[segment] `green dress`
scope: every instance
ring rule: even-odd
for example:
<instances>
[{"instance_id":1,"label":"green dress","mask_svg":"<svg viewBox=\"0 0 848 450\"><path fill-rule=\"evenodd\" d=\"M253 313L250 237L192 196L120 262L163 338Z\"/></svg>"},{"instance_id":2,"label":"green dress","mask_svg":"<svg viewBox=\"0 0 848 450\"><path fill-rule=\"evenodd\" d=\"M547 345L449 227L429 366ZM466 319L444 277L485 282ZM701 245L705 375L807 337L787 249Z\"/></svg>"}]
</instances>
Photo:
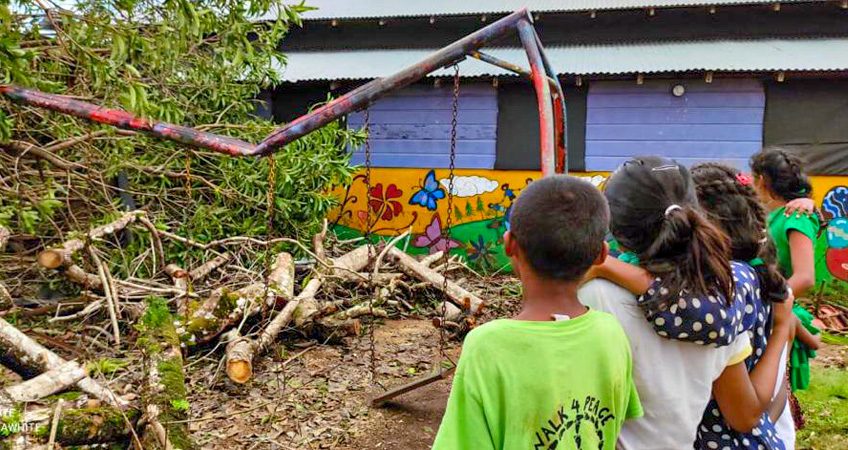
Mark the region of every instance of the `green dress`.
<instances>
[{"instance_id":1,"label":"green dress","mask_svg":"<svg viewBox=\"0 0 848 450\"><path fill-rule=\"evenodd\" d=\"M789 231L797 231L806 236L816 245L819 238L820 223L817 216L803 215L794 215L787 217L784 213L785 208L781 207L771 212L768 218L769 232L775 244L778 265L782 273L787 279L792 276L791 249L789 243ZM809 360L815 357L815 351L796 339L792 346L790 357L790 382L793 391L809 387L810 373ZM812 323L814 316L799 305L794 305L793 311L805 328L813 334L820 332ZM821 274L826 273L817 264L816 277L818 281Z\"/></svg>"}]
</instances>

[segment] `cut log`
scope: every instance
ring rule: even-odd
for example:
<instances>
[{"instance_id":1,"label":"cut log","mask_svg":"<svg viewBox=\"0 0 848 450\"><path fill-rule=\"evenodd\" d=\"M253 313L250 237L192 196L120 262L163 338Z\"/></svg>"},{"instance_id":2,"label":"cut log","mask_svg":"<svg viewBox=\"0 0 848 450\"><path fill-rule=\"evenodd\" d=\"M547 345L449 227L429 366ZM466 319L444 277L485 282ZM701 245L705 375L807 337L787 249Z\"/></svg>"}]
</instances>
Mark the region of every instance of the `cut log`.
<instances>
[{"instance_id":1,"label":"cut log","mask_svg":"<svg viewBox=\"0 0 848 450\"><path fill-rule=\"evenodd\" d=\"M443 291L446 296L456 305L474 315L484 306L484 301L475 295L451 281L447 281L447 291L444 290L444 283L445 279L443 275L423 265L412 257L398 249L393 247L389 251L388 255L398 266L399 268L407 274L431 285L435 288Z\"/></svg>"},{"instance_id":2,"label":"cut log","mask_svg":"<svg viewBox=\"0 0 848 450\"><path fill-rule=\"evenodd\" d=\"M32 378L42 373L62 366L66 361L62 358L33 340L4 320L0 319L0 362L26 379ZM107 404L123 408L127 403L110 390L88 376L77 382L77 386L83 391Z\"/></svg>"},{"instance_id":3,"label":"cut log","mask_svg":"<svg viewBox=\"0 0 848 450\"><path fill-rule=\"evenodd\" d=\"M320 309L315 299L323 281L322 273L316 272L313 277L299 294L285 306L260 334L258 338L247 343L242 342L243 338L237 335L231 336L237 344L228 347L226 358L227 374L234 373L238 377L232 381L240 383L247 382L252 376L252 362L256 355L262 353L274 342L281 331L294 319L297 327L311 321ZM346 254L331 260L333 268L330 273L355 273L365 268L368 264L368 246L362 246Z\"/></svg>"},{"instance_id":4,"label":"cut log","mask_svg":"<svg viewBox=\"0 0 848 450\"><path fill-rule=\"evenodd\" d=\"M193 335L195 341L200 344L208 343L225 331L241 321L245 314L249 316L259 310L258 306L264 304L272 307L276 302L277 297L282 297L287 300L292 299L295 281L293 259L290 254L284 252L277 255L269 273L268 286L263 283L254 283L236 291L228 291L224 289L217 289L197 307L193 308L184 330L180 330L189 336L189 340Z\"/></svg>"},{"instance_id":5,"label":"cut log","mask_svg":"<svg viewBox=\"0 0 848 450\"><path fill-rule=\"evenodd\" d=\"M71 387L87 376L86 370L74 361L68 361L54 368L35 377L12 386L2 388L0 394L7 403L1 407L11 408L15 403L33 402Z\"/></svg>"},{"instance_id":6,"label":"cut log","mask_svg":"<svg viewBox=\"0 0 848 450\"><path fill-rule=\"evenodd\" d=\"M251 379L253 373L251 361L252 347L250 339L241 336L238 330L234 329L227 334L226 339L228 343L226 347L227 362L226 367L227 375L233 382L241 384L245 383Z\"/></svg>"},{"instance_id":7,"label":"cut log","mask_svg":"<svg viewBox=\"0 0 848 450\"><path fill-rule=\"evenodd\" d=\"M38 256L38 261L41 266L50 269L54 269L72 264L72 258L75 253L84 248L86 244L83 239L71 239L62 244L61 246L42 251ZM88 234L88 240L95 240L100 239L107 235L112 234L125 228L130 224L136 221L138 217L145 214L144 211L138 210L126 213L118 219L108 224L92 229Z\"/></svg>"},{"instance_id":8,"label":"cut log","mask_svg":"<svg viewBox=\"0 0 848 450\"><path fill-rule=\"evenodd\" d=\"M448 302L442 302L436 307L435 311L437 315L436 319L455 322L462 318L462 310L453 304Z\"/></svg>"},{"instance_id":9,"label":"cut log","mask_svg":"<svg viewBox=\"0 0 848 450\"><path fill-rule=\"evenodd\" d=\"M145 425L141 438L143 448L148 449L177 450L190 450L195 448L187 427L188 411L187 395L179 337L175 330L173 318L164 299L154 298L148 300L148 305L141 319L138 343L145 358L145 375L146 385L142 392L142 400Z\"/></svg>"},{"instance_id":10,"label":"cut log","mask_svg":"<svg viewBox=\"0 0 848 450\"><path fill-rule=\"evenodd\" d=\"M178 265L173 263L171 264L167 264L164 268L165 273L171 278L173 282L175 287L182 290L188 290L188 284L189 272L184 269Z\"/></svg>"},{"instance_id":11,"label":"cut log","mask_svg":"<svg viewBox=\"0 0 848 450\"><path fill-rule=\"evenodd\" d=\"M229 262L233 257L232 253L226 252L208 261L202 265L197 267L189 272L189 279L192 281L199 281L203 279L215 270Z\"/></svg>"}]
</instances>

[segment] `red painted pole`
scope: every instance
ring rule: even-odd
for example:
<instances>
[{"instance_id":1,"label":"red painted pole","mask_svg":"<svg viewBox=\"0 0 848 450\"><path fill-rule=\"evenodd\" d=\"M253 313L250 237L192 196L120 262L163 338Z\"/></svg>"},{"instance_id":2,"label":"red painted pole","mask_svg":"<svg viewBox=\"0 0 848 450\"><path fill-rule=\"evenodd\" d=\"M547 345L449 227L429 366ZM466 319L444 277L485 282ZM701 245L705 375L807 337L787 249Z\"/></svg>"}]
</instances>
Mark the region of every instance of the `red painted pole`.
<instances>
[{"instance_id":1,"label":"red painted pole","mask_svg":"<svg viewBox=\"0 0 848 450\"><path fill-rule=\"evenodd\" d=\"M13 85L0 85L0 95L4 95L12 100L17 102L47 109L124 129L147 133L162 138L201 148L205 148L234 156L248 154L256 147L247 142L225 136L199 131L188 127L161 122L153 121L133 115L126 111L106 108L60 95L45 93L40 91L21 88Z\"/></svg>"},{"instance_id":2,"label":"red painted pole","mask_svg":"<svg viewBox=\"0 0 848 450\"><path fill-rule=\"evenodd\" d=\"M567 112L564 94L556 72L553 68L546 56L542 42L534 27L533 32L546 72L554 90L554 95L552 99L554 107L555 129L556 155L556 172L567 174L569 170L567 156L568 147L567 140L567 123L566 116Z\"/></svg>"},{"instance_id":3,"label":"red painted pole","mask_svg":"<svg viewBox=\"0 0 848 450\"><path fill-rule=\"evenodd\" d=\"M556 173L554 117L551 99L551 93L545 73L541 53L535 38L535 30L527 19L518 22L517 26L520 39L527 53L531 69L532 79L536 93L539 114L541 154L541 167L543 176L548 176Z\"/></svg>"}]
</instances>

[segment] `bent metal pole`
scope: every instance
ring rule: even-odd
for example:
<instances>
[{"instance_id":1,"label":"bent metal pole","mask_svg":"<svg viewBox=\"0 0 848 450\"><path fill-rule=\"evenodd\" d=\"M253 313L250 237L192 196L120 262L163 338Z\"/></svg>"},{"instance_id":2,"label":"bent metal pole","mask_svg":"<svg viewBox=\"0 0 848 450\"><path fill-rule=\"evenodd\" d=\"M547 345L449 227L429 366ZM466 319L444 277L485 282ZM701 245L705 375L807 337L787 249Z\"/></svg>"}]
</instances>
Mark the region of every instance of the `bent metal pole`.
<instances>
[{"instance_id":1,"label":"bent metal pole","mask_svg":"<svg viewBox=\"0 0 848 450\"><path fill-rule=\"evenodd\" d=\"M544 55L535 35L531 17L526 9L521 9L437 51L426 58L390 76L374 80L281 127L257 145L230 137L201 131L189 127L138 117L124 110L107 108L66 96L41 92L12 85L0 85L0 94L16 102L47 109L124 129L142 132L161 138L234 156L261 156L273 153L281 147L347 114L361 109L384 95L404 87L443 67L457 63L467 56L507 35L517 29L531 65L530 75L536 90L539 104L542 165L544 176L556 171L554 119L556 114L552 111L550 81L554 81L555 91L558 83L551 73L545 73Z\"/></svg>"}]
</instances>

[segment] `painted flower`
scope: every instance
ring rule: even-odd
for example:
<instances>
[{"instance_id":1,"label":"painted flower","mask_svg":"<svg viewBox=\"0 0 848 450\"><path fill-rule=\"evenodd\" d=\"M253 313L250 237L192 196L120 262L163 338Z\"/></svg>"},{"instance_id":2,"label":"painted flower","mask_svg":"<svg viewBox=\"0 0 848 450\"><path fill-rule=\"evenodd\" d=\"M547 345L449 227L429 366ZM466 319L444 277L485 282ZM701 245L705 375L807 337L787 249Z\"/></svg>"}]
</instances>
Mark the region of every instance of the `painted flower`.
<instances>
[{"instance_id":1,"label":"painted flower","mask_svg":"<svg viewBox=\"0 0 848 450\"><path fill-rule=\"evenodd\" d=\"M747 174L741 172L736 175L736 179L739 183L740 184L744 186L749 186L752 184L753 180L751 176Z\"/></svg>"},{"instance_id":2,"label":"painted flower","mask_svg":"<svg viewBox=\"0 0 848 450\"><path fill-rule=\"evenodd\" d=\"M377 217L387 221L391 220L402 212L402 204L394 199L400 198L403 193L395 184L389 184L384 192L382 183L378 183L370 189L368 203L371 210L375 212Z\"/></svg>"},{"instance_id":3,"label":"painted flower","mask_svg":"<svg viewBox=\"0 0 848 450\"><path fill-rule=\"evenodd\" d=\"M484 268L491 268L494 264L494 255L492 251L492 242L486 242L482 235L478 235L477 241L473 240L469 242L469 246L468 250L469 260Z\"/></svg>"}]
</instances>

